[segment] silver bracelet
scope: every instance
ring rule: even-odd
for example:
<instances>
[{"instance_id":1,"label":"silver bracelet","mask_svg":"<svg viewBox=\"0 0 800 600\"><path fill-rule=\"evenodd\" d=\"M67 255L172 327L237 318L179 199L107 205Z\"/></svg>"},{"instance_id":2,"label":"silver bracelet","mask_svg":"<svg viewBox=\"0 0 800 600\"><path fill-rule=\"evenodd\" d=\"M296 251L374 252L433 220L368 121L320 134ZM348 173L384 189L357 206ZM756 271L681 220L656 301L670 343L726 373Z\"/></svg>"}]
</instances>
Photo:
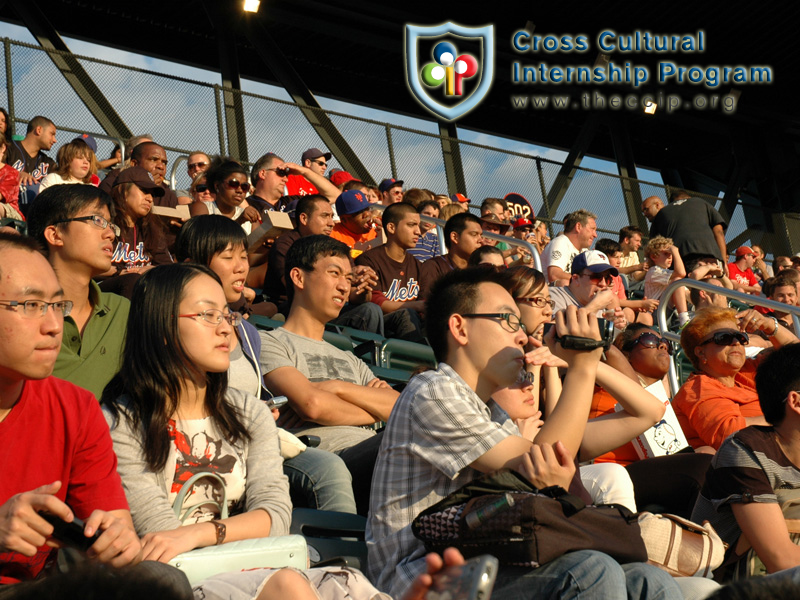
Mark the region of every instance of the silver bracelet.
<instances>
[{"instance_id":1,"label":"silver bracelet","mask_svg":"<svg viewBox=\"0 0 800 600\"><path fill-rule=\"evenodd\" d=\"M768 318L771 318L774 323L775 327L772 333L768 333L766 334L768 338L774 337L777 332L779 327L779 323L776 317L772 316Z\"/></svg>"}]
</instances>

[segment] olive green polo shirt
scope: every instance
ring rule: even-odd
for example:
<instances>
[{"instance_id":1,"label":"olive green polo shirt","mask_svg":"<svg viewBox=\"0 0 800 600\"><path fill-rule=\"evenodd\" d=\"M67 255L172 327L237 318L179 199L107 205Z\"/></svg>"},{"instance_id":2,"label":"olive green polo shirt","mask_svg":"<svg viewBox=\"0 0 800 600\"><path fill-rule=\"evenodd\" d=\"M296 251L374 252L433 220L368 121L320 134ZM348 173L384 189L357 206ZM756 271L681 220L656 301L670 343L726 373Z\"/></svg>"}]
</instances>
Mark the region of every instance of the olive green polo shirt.
<instances>
[{"instance_id":1,"label":"olive green polo shirt","mask_svg":"<svg viewBox=\"0 0 800 600\"><path fill-rule=\"evenodd\" d=\"M53 374L58 377L90 391L99 399L106 385L118 371L120 367L130 305L129 300L116 294L102 292L96 282L91 281L89 294L93 309L82 336L73 318L69 316L65 318L62 343Z\"/></svg>"}]
</instances>

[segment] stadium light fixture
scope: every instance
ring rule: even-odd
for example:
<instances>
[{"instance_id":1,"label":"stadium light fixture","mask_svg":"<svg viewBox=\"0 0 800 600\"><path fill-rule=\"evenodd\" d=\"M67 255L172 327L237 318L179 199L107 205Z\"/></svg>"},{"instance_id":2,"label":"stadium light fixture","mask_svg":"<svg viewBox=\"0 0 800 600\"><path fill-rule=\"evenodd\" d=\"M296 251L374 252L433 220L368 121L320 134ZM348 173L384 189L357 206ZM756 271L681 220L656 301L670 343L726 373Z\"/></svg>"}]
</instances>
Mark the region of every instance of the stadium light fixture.
<instances>
[{"instance_id":1,"label":"stadium light fixture","mask_svg":"<svg viewBox=\"0 0 800 600\"><path fill-rule=\"evenodd\" d=\"M245 12L250 12L255 13L259 10L260 0L244 0L243 4L243 8Z\"/></svg>"}]
</instances>

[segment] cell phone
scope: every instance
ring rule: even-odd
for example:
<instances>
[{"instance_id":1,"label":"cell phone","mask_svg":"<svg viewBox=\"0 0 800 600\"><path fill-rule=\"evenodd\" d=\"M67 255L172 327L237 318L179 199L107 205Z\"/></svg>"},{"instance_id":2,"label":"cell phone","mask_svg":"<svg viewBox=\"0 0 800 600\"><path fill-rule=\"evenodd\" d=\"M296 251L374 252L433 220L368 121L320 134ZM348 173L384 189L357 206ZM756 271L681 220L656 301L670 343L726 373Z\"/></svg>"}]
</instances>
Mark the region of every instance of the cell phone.
<instances>
[{"instance_id":1,"label":"cell phone","mask_svg":"<svg viewBox=\"0 0 800 600\"><path fill-rule=\"evenodd\" d=\"M467 560L463 565L447 567L432 576L433 582L425 596L425 600L486 600L490 598L498 570L498 559L490 555L480 555Z\"/></svg>"},{"instance_id":2,"label":"cell phone","mask_svg":"<svg viewBox=\"0 0 800 600\"><path fill-rule=\"evenodd\" d=\"M55 528L51 537L64 544L85 553L97 540L102 533L98 531L91 537L84 536L85 523L80 519L75 517L72 522L67 522L59 517L48 512L43 511L38 514Z\"/></svg>"},{"instance_id":3,"label":"cell phone","mask_svg":"<svg viewBox=\"0 0 800 600\"><path fill-rule=\"evenodd\" d=\"M266 401L267 406L271 409L275 408L279 409L288 403L288 398L285 396L274 396Z\"/></svg>"},{"instance_id":4,"label":"cell phone","mask_svg":"<svg viewBox=\"0 0 800 600\"><path fill-rule=\"evenodd\" d=\"M551 329L555 326L555 323L551 322L549 323L545 323L543 327L543 337L547 336L547 335Z\"/></svg>"}]
</instances>

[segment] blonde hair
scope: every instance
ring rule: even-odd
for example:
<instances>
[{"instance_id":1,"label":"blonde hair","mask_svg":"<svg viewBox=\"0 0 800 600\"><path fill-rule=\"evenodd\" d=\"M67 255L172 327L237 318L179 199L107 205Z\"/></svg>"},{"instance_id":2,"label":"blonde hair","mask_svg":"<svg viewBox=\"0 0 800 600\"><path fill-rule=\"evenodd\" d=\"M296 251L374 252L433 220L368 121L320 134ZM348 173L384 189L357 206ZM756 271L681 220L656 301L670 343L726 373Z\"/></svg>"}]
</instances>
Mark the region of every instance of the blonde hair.
<instances>
[{"instance_id":1,"label":"blonde hair","mask_svg":"<svg viewBox=\"0 0 800 600\"><path fill-rule=\"evenodd\" d=\"M460 203L451 203L443 206L440 210L439 218L446 221L451 217L455 215L463 212L467 212L467 208Z\"/></svg>"},{"instance_id":2,"label":"blonde hair","mask_svg":"<svg viewBox=\"0 0 800 600\"><path fill-rule=\"evenodd\" d=\"M649 241L645 249L645 257L649 258L653 255L659 255L662 251L670 249L674 245L672 239L661 236L656 236Z\"/></svg>"}]
</instances>

